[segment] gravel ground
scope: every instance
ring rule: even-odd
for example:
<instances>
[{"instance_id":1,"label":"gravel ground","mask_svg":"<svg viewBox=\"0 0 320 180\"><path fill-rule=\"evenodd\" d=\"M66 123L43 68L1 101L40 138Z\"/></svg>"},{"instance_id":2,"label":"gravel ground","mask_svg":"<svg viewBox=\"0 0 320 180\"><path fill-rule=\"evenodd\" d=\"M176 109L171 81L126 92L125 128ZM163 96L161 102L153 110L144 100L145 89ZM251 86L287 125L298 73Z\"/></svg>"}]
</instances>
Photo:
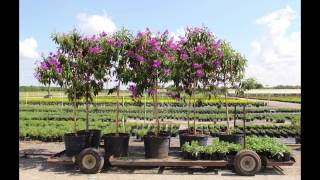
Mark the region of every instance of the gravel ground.
<instances>
[{"instance_id":1,"label":"gravel ground","mask_svg":"<svg viewBox=\"0 0 320 180\"><path fill-rule=\"evenodd\" d=\"M267 105L267 107L278 108L301 108L301 104L299 103L292 103L286 102L274 101L262 100L254 99L256 101L261 101L269 103ZM246 100L246 98L237 98L239 99ZM251 100L252 100L252 99L248 99Z\"/></svg>"},{"instance_id":2,"label":"gravel ground","mask_svg":"<svg viewBox=\"0 0 320 180\"><path fill-rule=\"evenodd\" d=\"M82 173L72 165L50 165L46 163L47 156L34 156L22 157L24 152L43 153L58 152L63 150L64 146L63 142L47 143L36 141L21 141L19 149L20 162L19 163L19 175L21 180L57 180L55 179L64 180L80 180L101 179L124 180L134 180L141 179L150 180L148 179L157 180L203 180L209 179L226 180L239 180L244 179L248 180L252 179L259 180L274 180L275 178L278 180L300 180L301 176L300 172L301 168L300 150L293 150L293 155L297 161L292 167L282 167L283 169L282 173L270 168L265 169L254 177L243 177L237 175L230 170L224 169L219 169L218 171L211 169L205 169L167 168L159 175L159 168L120 168L114 167L107 171L104 171L98 174L87 175ZM142 145L142 142L135 142L132 137L130 143L131 146ZM175 138L171 141L172 146L176 146L179 141Z\"/></svg>"}]
</instances>

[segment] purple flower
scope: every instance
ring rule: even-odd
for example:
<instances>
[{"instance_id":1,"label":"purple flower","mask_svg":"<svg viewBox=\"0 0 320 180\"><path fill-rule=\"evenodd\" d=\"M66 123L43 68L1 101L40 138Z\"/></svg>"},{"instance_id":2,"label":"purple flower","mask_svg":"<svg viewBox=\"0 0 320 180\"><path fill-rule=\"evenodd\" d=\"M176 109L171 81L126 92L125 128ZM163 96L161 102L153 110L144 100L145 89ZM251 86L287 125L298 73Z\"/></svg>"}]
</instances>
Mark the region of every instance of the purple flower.
<instances>
[{"instance_id":1,"label":"purple flower","mask_svg":"<svg viewBox=\"0 0 320 180\"><path fill-rule=\"evenodd\" d=\"M170 74L170 69L168 68L164 68L163 71L164 75L167 76Z\"/></svg>"},{"instance_id":2,"label":"purple flower","mask_svg":"<svg viewBox=\"0 0 320 180\"><path fill-rule=\"evenodd\" d=\"M155 68L159 68L160 66L160 61L158 60L154 60L152 64L152 67Z\"/></svg>"},{"instance_id":3,"label":"purple flower","mask_svg":"<svg viewBox=\"0 0 320 180\"><path fill-rule=\"evenodd\" d=\"M203 70L202 69L198 69L196 72L196 76L199 78L203 77L205 75Z\"/></svg>"},{"instance_id":4,"label":"purple flower","mask_svg":"<svg viewBox=\"0 0 320 180\"><path fill-rule=\"evenodd\" d=\"M35 78L39 81L41 79L39 71L38 73L37 71L34 75Z\"/></svg>"},{"instance_id":5,"label":"purple flower","mask_svg":"<svg viewBox=\"0 0 320 180\"><path fill-rule=\"evenodd\" d=\"M199 56L205 53L206 51L206 47L200 43L198 42L196 47L194 49L194 53Z\"/></svg>"},{"instance_id":6,"label":"purple flower","mask_svg":"<svg viewBox=\"0 0 320 180\"><path fill-rule=\"evenodd\" d=\"M48 61L48 62L50 65L55 67L59 64L56 58L52 57L50 57Z\"/></svg>"},{"instance_id":7,"label":"purple flower","mask_svg":"<svg viewBox=\"0 0 320 180\"><path fill-rule=\"evenodd\" d=\"M93 35L91 38L92 41L95 41L96 39L96 35Z\"/></svg>"},{"instance_id":8,"label":"purple flower","mask_svg":"<svg viewBox=\"0 0 320 180\"><path fill-rule=\"evenodd\" d=\"M90 75L88 74L85 75L85 80L88 81L90 81Z\"/></svg>"},{"instance_id":9,"label":"purple flower","mask_svg":"<svg viewBox=\"0 0 320 180\"><path fill-rule=\"evenodd\" d=\"M220 60L216 60L215 62L214 60L214 64L216 67L220 67L221 65L221 61Z\"/></svg>"},{"instance_id":10,"label":"purple flower","mask_svg":"<svg viewBox=\"0 0 320 180\"><path fill-rule=\"evenodd\" d=\"M120 39L117 39L116 44L115 42L115 47L120 48L121 48L121 44L122 44Z\"/></svg>"},{"instance_id":11,"label":"purple flower","mask_svg":"<svg viewBox=\"0 0 320 180\"><path fill-rule=\"evenodd\" d=\"M43 70L47 70L48 68L47 64L45 63L47 62L41 62L40 65L40 69Z\"/></svg>"},{"instance_id":12,"label":"purple flower","mask_svg":"<svg viewBox=\"0 0 320 180\"><path fill-rule=\"evenodd\" d=\"M107 35L107 33L103 31L104 32L100 33L100 36L103 37Z\"/></svg>"},{"instance_id":13,"label":"purple flower","mask_svg":"<svg viewBox=\"0 0 320 180\"><path fill-rule=\"evenodd\" d=\"M194 63L193 62L192 66L194 69L198 69L202 68L202 64Z\"/></svg>"},{"instance_id":14,"label":"purple flower","mask_svg":"<svg viewBox=\"0 0 320 180\"><path fill-rule=\"evenodd\" d=\"M180 38L179 42L180 44L184 44L186 42L186 38L182 36L179 36L179 40Z\"/></svg>"},{"instance_id":15,"label":"purple flower","mask_svg":"<svg viewBox=\"0 0 320 180\"><path fill-rule=\"evenodd\" d=\"M139 31L137 35L137 37L142 38L140 37L144 36L144 33Z\"/></svg>"},{"instance_id":16,"label":"purple flower","mask_svg":"<svg viewBox=\"0 0 320 180\"><path fill-rule=\"evenodd\" d=\"M113 45L114 40L111 38L112 39L108 39L107 42L108 45L111 46Z\"/></svg>"},{"instance_id":17,"label":"purple flower","mask_svg":"<svg viewBox=\"0 0 320 180\"><path fill-rule=\"evenodd\" d=\"M129 85L128 89L131 93L131 97L133 98L137 98L138 96L137 89L135 85Z\"/></svg>"},{"instance_id":18,"label":"purple flower","mask_svg":"<svg viewBox=\"0 0 320 180\"><path fill-rule=\"evenodd\" d=\"M224 57L224 53L225 52L221 51L219 53L219 58L223 58Z\"/></svg>"},{"instance_id":19,"label":"purple flower","mask_svg":"<svg viewBox=\"0 0 320 180\"><path fill-rule=\"evenodd\" d=\"M184 53L183 52L180 56L181 59L185 61L187 61L189 57L188 56L188 55Z\"/></svg>"},{"instance_id":20,"label":"purple flower","mask_svg":"<svg viewBox=\"0 0 320 180\"><path fill-rule=\"evenodd\" d=\"M168 29L167 31L166 29L163 34L160 36L164 37L162 36L167 36L169 33Z\"/></svg>"},{"instance_id":21,"label":"purple flower","mask_svg":"<svg viewBox=\"0 0 320 180\"><path fill-rule=\"evenodd\" d=\"M136 54L136 58L139 63L141 64L145 62L145 58L142 56L138 54Z\"/></svg>"},{"instance_id":22,"label":"purple flower","mask_svg":"<svg viewBox=\"0 0 320 180\"><path fill-rule=\"evenodd\" d=\"M217 49L220 48L221 44L221 41L219 39L217 42L213 43L213 49Z\"/></svg>"},{"instance_id":23,"label":"purple flower","mask_svg":"<svg viewBox=\"0 0 320 180\"><path fill-rule=\"evenodd\" d=\"M97 54L102 50L98 47L92 47L94 48L89 48L89 53L93 54Z\"/></svg>"},{"instance_id":24,"label":"purple flower","mask_svg":"<svg viewBox=\"0 0 320 180\"><path fill-rule=\"evenodd\" d=\"M134 57L134 55L133 51L129 50L127 52L128 57Z\"/></svg>"},{"instance_id":25,"label":"purple flower","mask_svg":"<svg viewBox=\"0 0 320 180\"><path fill-rule=\"evenodd\" d=\"M154 51L156 51L154 50L160 51L160 46L159 48L158 43L156 39L153 38L149 40L148 39L147 44L150 46L152 46Z\"/></svg>"},{"instance_id":26,"label":"purple flower","mask_svg":"<svg viewBox=\"0 0 320 180\"><path fill-rule=\"evenodd\" d=\"M56 66L55 72L59 74L63 73L62 72L62 69L60 65L57 67Z\"/></svg>"},{"instance_id":27,"label":"purple flower","mask_svg":"<svg viewBox=\"0 0 320 180\"><path fill-rule=\"evenodd\" d=\"M149 89L148 91L148 95L152 96L156 94L156 90L154 89Z\"/></svg>"}]
</instances>

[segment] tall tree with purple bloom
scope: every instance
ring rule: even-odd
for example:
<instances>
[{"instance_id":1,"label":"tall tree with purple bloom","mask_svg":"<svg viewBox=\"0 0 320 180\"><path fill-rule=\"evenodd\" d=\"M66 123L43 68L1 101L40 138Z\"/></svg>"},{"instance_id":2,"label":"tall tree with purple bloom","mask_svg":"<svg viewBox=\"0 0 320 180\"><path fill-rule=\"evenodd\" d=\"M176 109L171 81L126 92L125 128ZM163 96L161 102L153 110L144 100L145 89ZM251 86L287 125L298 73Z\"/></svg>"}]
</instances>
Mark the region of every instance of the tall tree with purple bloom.
<instances>
[{"instance_id":1,"label":"tall tree with purple bloom","mask_svg":"<svg viewBox=\"0 0 320 180\"><path fill-rule=\"evenodd\" d=\"M172 79L174 83L175 88L179 95L183 91L187 93L190 98L189 104L191 107L191 103L193 100L193 106L195 109L195 101L193 98L195 94L195 90L200 87L204 89L210 86L213 87L215 80L216 82L215 75L219 70L219 67L214 64L218 59L218 55L220 50L218 46L214 46L216 41L215 42L215 38L209 30L205 27L200 28L198 27L191 28L187 28L185 33L185 37L180 37L180 39L177 43L177 59L174 63L172 71ZM194 134L196 134L196 121L194 117L194 121L193 124ZM190 118L188 118L188 129L190 134Z\"/></svg>"}]
</instances>

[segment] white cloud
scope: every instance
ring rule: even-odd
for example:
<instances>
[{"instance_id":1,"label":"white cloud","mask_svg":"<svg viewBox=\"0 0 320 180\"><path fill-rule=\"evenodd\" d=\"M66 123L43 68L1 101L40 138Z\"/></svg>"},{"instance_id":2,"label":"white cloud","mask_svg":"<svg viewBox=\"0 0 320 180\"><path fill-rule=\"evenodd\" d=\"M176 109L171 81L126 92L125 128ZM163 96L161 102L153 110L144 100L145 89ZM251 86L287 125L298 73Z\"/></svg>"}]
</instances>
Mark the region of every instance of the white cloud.
<instances>
[{"instance_id":1,"label":"white cloud","mask_svg":"<svg viewBox=\"0 0 320 180\"><path fill-rule=\"evenodd\" d=\"M35 63L40 57L40 53L36 50L38 46L38 44L35 38L31 37L30 37L18 42L19 43L19 81L20 85L39 85L39 83L35 80L34 75Z\"/></svg>"},{"instance_id":2,"label":"white cloud","mask_svg":"<svg viewBox=\"0 0 320 180\"><path fill-rule=\"evenodd\" d=\"M38 45L36 40L32 37L28 38L27 38L22 41L19 41L19 55L20 59L32 59L37 58L39 57L39 53L36 50L36 49Z\"/></svg>"},{"instance_id":3,"label":"white cloud","mask_svg":"<svg viewBox=\"0 0 320 180\"><path fill-rule=\"evenodd\" d=\"M80 30L84 33L89 34L97 34L102 32L103 31L108 32L110 33L115 31L116 29L115 23L112 21L111 17L107 16L105 12L104 15L89 15L85 13L79 13L77 16L78 22L79 20L78 26Z\"/></svg>"},{"instance_id":4,"label":"white cloud","mask_svg":"<svg viewBox=\"0 0 320 180\"><path fill-rule=\"evenodd\" d=\"M184 37L185 35L185 29L181 27L174 32L170 32L169 35L174 37L174 40L180 40L179 36L180 36Z\"/></svg>"},{"instance_id":5,"label":"white cloud","mask_svg":"<svg viewBox=\"0 0 320 180\"><path fill-rule=\"evenodd\" d=\"M266 27L268 31L261 39L251 42L252 50L247 70L247 77L256 77L258 81L263 82L261 83L271 85L286 84L301 84L301 68L300 70L301 54L300 48L301 38L300 31L288 33L288 29L290 26L292 21L296 19L296 14L289 5L284 8L273 12L256 20L256 24Z\"/></svg>"}]
</instances>

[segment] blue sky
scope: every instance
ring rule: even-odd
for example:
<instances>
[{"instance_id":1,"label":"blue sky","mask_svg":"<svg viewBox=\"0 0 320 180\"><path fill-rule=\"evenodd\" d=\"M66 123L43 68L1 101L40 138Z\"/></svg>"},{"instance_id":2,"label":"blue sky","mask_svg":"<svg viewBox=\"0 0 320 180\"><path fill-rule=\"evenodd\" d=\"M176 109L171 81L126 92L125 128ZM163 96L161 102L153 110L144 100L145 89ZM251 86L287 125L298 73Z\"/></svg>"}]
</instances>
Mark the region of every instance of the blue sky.
<instances>
[{"instance_id":1,"label":"blue sky","mask_svg":"<svg viewBox=\"0 0 320 180\"><path fill-rule=\"evenodd\" d=\"M97 32L103 27L112 28L112 24L117 30L123 26L135 32L149 27L154 32L168 30L177 36L186 26L198 26L205 25L219 37L230 41L233 47L245 55L248 59L247 77L254 77L259 81L266 85L287 84L300 84L300 2L296 0L243 0L239 1L233 0L201 0L197 1L185 0L163 0L159 1L151 0L137 0L133 1L123 0L112 1L92 0L57 0L53 1L45 0L20 0L20 67L20 85L40 85L33 77L34 61L38 59L41 53L47 54L55 49L55 44L49 39L52 32L66 32L76 28L84 33ZM109 22L93 21L93 16L101 17Z\"/></svg>"}]
</instances>

